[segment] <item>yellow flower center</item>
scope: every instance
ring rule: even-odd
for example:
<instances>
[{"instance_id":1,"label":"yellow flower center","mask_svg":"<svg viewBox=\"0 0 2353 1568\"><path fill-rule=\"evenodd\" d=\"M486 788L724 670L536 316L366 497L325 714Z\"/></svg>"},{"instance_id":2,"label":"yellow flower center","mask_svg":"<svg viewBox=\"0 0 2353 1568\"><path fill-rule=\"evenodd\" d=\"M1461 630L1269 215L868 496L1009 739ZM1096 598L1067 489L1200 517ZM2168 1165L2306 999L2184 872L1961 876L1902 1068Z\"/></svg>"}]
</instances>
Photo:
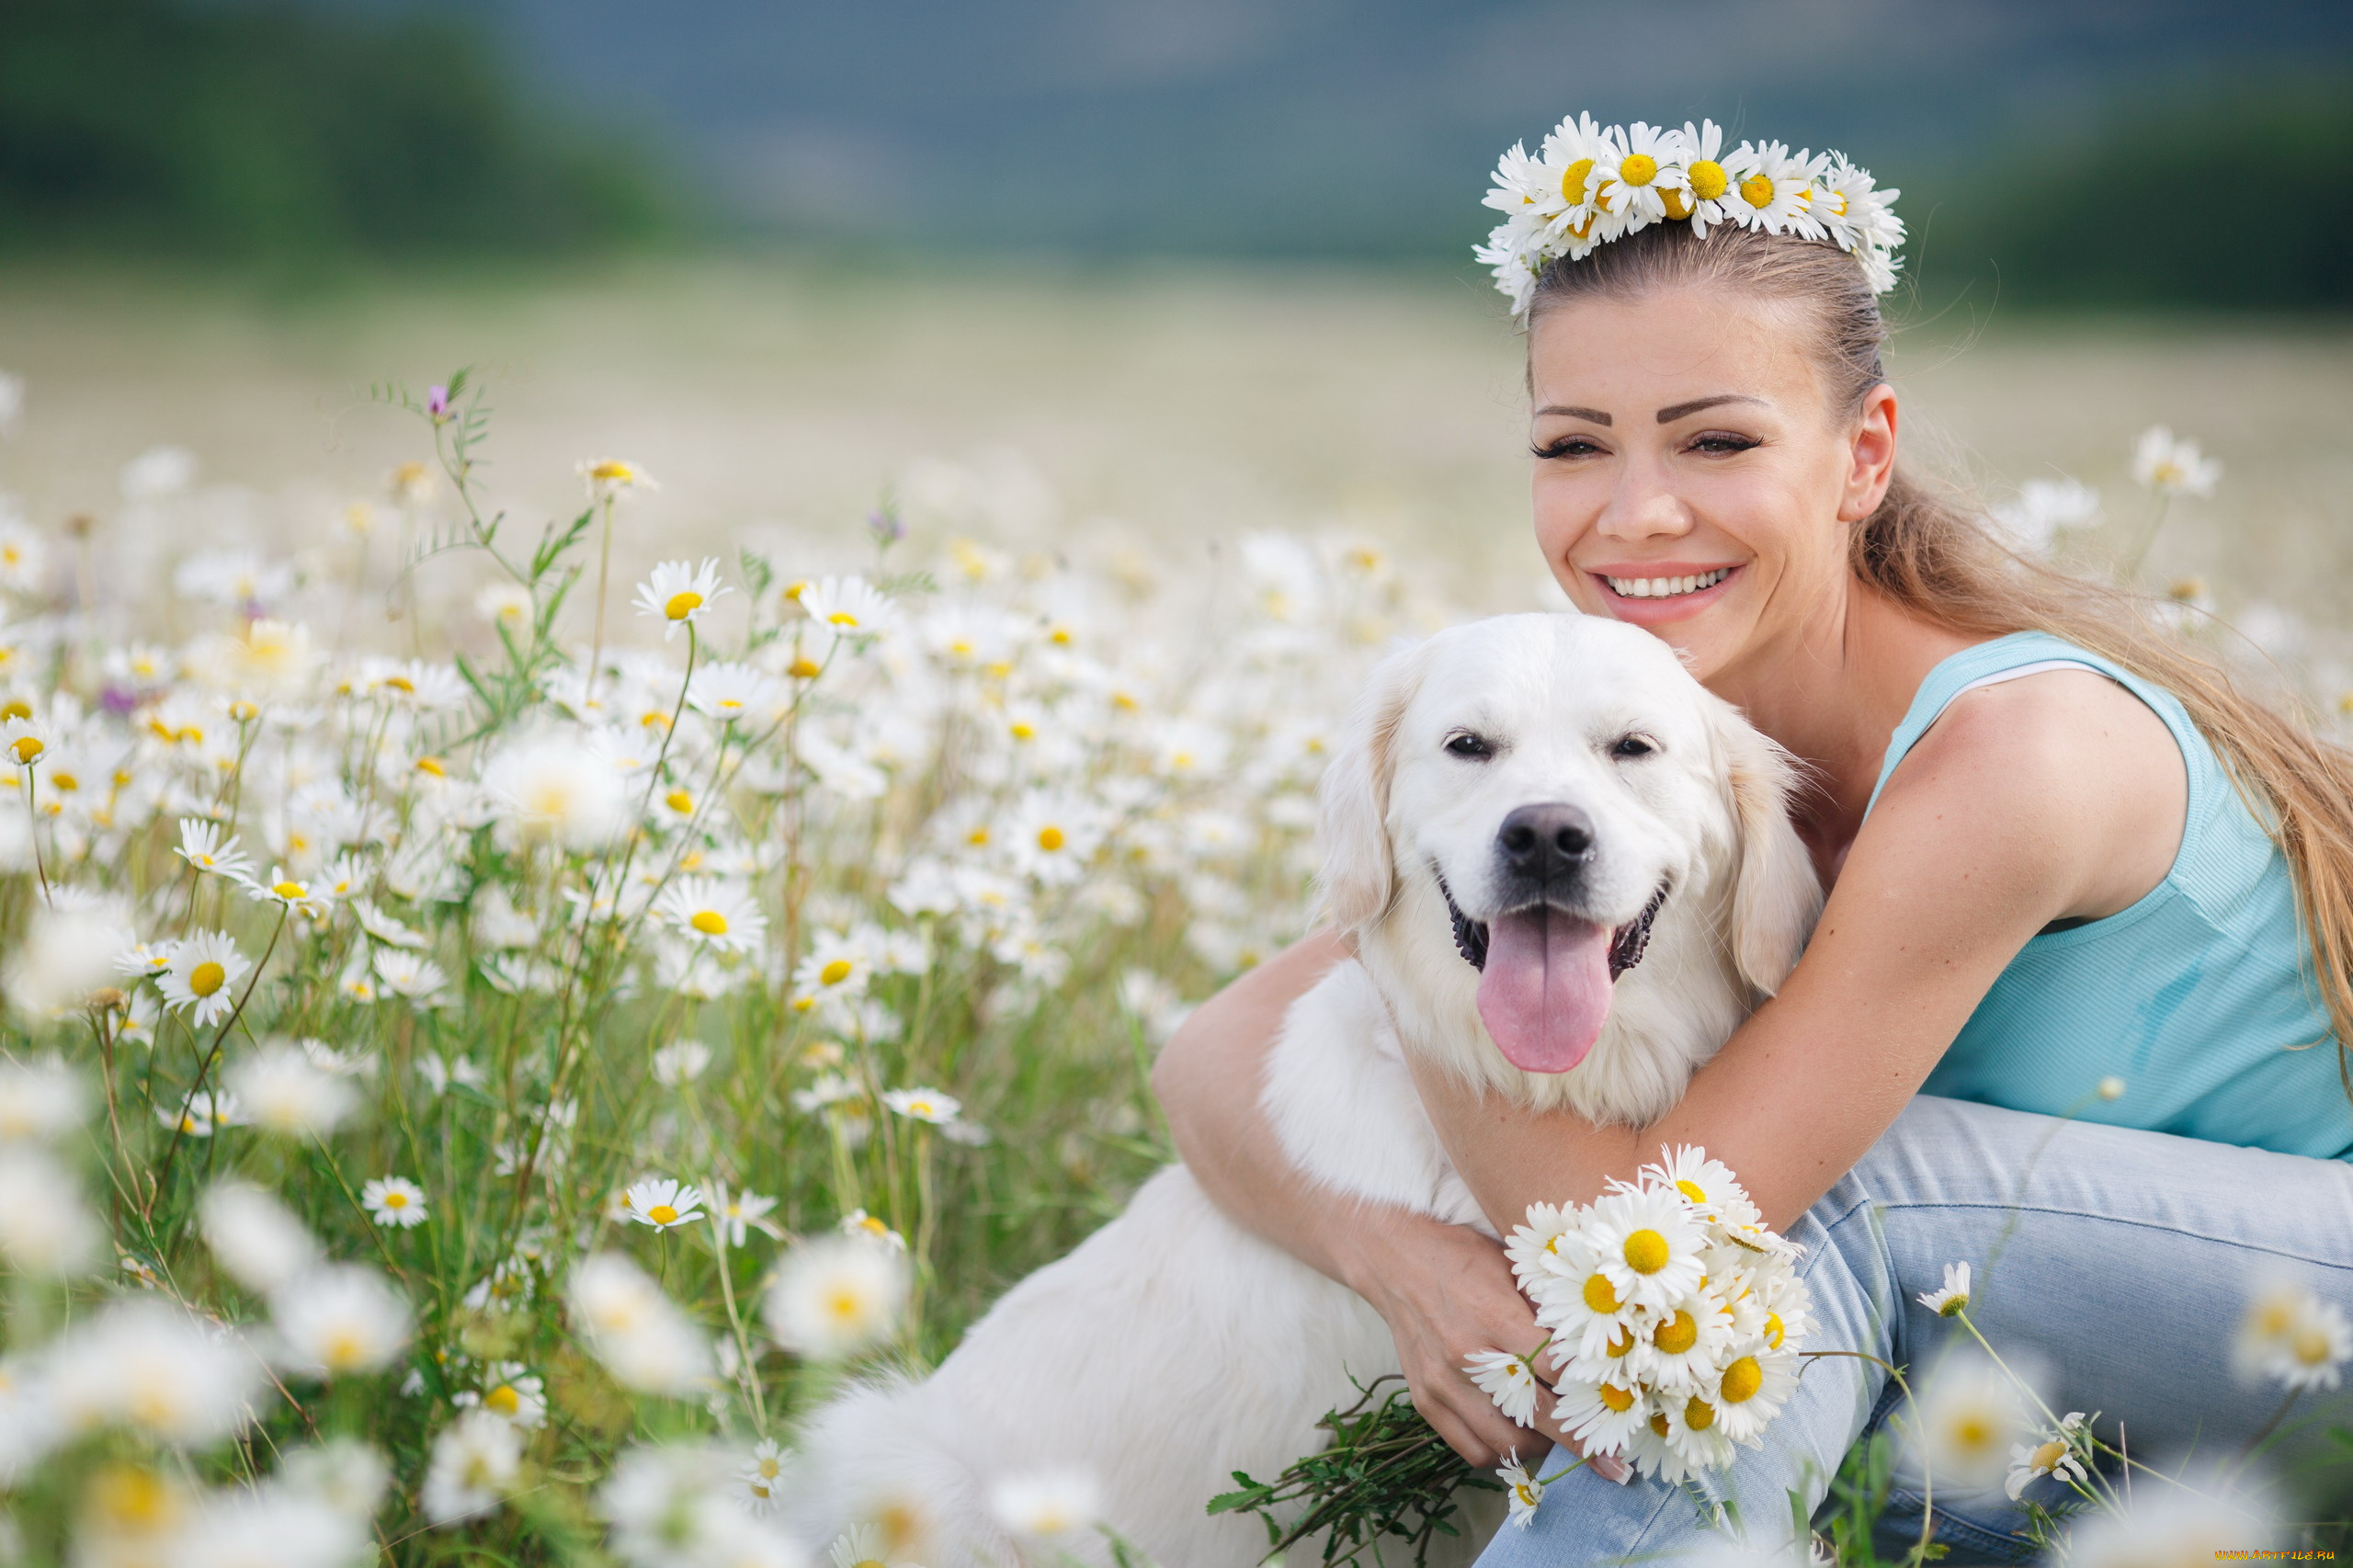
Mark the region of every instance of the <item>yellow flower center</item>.
<instances>
[{"instance_id":1,"label":"yellow flower center","mask_svg":"<svg viewBox=\"0 0 2353 1568\"><path fill-rule=\"evenodd\" d=\"M1754 1397L1761 1388L1763 1381L1761 1366L1753 1357L1741 1357L1725 1369L1720 1390L1720 1398L1726 1403L1742 1403Z\"/></svg>"},{"instance_id":2,"label":"yellow flower center","mask_svg":"<svg viewBox=\"0 0 2353 1568\"><path fill-rule=\"evenodd\" d=\"M2068 1450L2064 1440L2054 1438L2045 1442L2033 1450L2027 1462L2030 1469L2045 1472L2052 1471Z\"/></svg>"},{"instance_id":3,"label":"yellow flower center","mask_svg":"<svg viewBox=\"0 0 2353 1568\"><path fill-rule=\"evenodd\" d=\"M1598 1386L1597 1394L1601 1403L1611 1410L1621 1414L1631 1409L1634 1402L1635 1397L1632 1392L1604 1383Z\"/></svg>"},{"instance_id":4,"label":"yellow flower center","mask_svg":"<svg viewBox=\"0 0 2353 1568\"><path fill-rule=\"evenodd\" d=\"M1634 1344L1634 1335L1631 1326L1624 1326L1611 1340L1607 1347L1607 1354L1613 1358L1621 1358L1631 1352Z\"/></svg>"},{"instance_id":5,"label":"yellow flower center","mask_svg":"<svg viewBox=\"0 0 2353 1568\"><path fill-rule=\"evenodd\" d=\"M837 985L847 980L855 969L851 960L838 958L826 963L820 971L819 976L820 983L828 986Z\"/></svg>"},{"instance_id":6,"label":"yellow flower center","mask_svg":"<svg viewBox=\"0 0 2353 1568\"><path fill-rule=\"evenodd\" d=\"M859 623L856 616L851 612L845 610L837 610L831 613L827 618L830 623L838 626L856 628Z\"/></svg>"},{"instance_id":7,"label":"yellow flower center","mask_svg":"<svg viewBox=\"0 0 2353 1568\"><path fill-rule=\"evenodd\" d=\"M521 1402L519 1392L510 1385L502 1384L483 1396L483 1407L502 1416L511 1417L518 1413Z\"/></svg>"},{"instance_id":8,"label":"yellow flower center","mask_svg":"<svg viewBox=\"0 0 2353 1568\"><path fill-rule=\"evenodd\" d=\"M1695 1396L1688 1402L1684 1415L1687 1428L1696 1431L1702 1431L1711 1427L1715 1418L1715 1411L1706 1401Z\"/></svg>"},{"instance_id":9,"label":"yellow flower center","mask_svg":"<svg viewBox=\"0 0 2353 1568\"><path fill-rule=\"evenodd\" d=\"M688 924L696 931L708 936L724 936L729 930L729 923L725 915L714 910L698 910L691 915Z\"/></svg>"},{"instance_id":10,"label":"yellow flower center","mask_svg":"<svg viewBox=\"0 0 2353 1568\"><path fill-rule=\"evenodd\" d=\"M1965 1452L1981 1449L1988 1446L1994 1435L1990 1424L1984 1416L1972 1414L1963 1415L1957 1420L1952 1429L1952 1438L1956 1447Z\"/></svg>"},{"instance_id":11,"label":"yellow flower center","mask_svg":"<svg viewBox=\"0 0 2353 1568\"><path fill-rule=\"evenodd\" d=\"M604 483L626 484L634 482L635 472L628 462L608 459L594 465L590 472L590 478Z\"/></svg>"},{"instance_id":12,"label":"yellow flower center","mask_svg":"<svg viewBox=\"0 0 2353 1568\"><path fill-rule=\"evenodd\" d=\"M1664 1268L1669 1260L1670 1251L1667 1242L1660 1233L1650 1229L1641 1229L1628 1234L1620 1251L1625 1264L1638 1274L1652 1275Z\"/></svg>"},{"instance_id":13,"label":"yellow flower center","mask_svg":"<svg viewBox=\"0 0 2353 1568\"><path fill-rule=\"evenodd\" d=\"M347 1329L332 1335L322 1347L322 1361L331 1371L348 1369L362 1363L366 1357L366 1346L357 1333Z\"/></svg>"},{"instance_id":14,"label":"yellow flower center","mask_svg":"<svg viewBox=\"0 0 2353 1568\"><path fill-rule=\"evenodd\" d=\"M1563 172L1561 183L1562 193L1565 200L1573 204L1583 202L1586 199L1589 177L1594 165L1594 159L1583 158L1573 162Z\"/></svg>"},{"instance_id":15,"label":"yellow flower center","mask_svg":"<svg viewBox=\"0 0 2353 1568\"><path fill-rule=\"evenodd\" d=\"M1037 842L1040 848L1046 851L1058 851L1065 846L1066 838L1063 830L1050 824L1040 828L1037 835Z\"/></svg>"},{"instance_id":16,"label":"yellow flower center","mask_svg":"<svg viewBox=\"0 0 2353 1568\"><path fill-rule=\"evenodd\" d=\"M1035 737L1036 732L1035 726L1025 721L1014 721L1009 727L1011 737L1018 741L1027 741Z\"/></svg>"},{"instance_id":17,"label":"yellow flower center","mask_svg":"<svg viewBox=\"0 0 2353 1568\"><path fill-rule=\"evenodd\" d=\"M1655 159L1646 154L1633 153L1622 160L1619 171L1619 177L1623 184L1634 187L1647 186L1656 176L1658 166Z\"/></svg>"},{"instance_id":18,"label":"yellow flower center","mask_svg":"<svg viewBox=\"0 0 2353 1568\"><path fill-rule=\"evenodd\" d=\"M45 749L44 744L38 737L23 734L11 743L9 748L17 762L24 766L30 766Z\"/></svg>"},{"instance_id":19,"label":"yellow flower center","mask_svg":"<svg viewBox=\"0 0 2353 1568\"><path fill-rule=\"evenodd\" d=\"M426 756L418 758L415 766L418 770L438 778L447 778L448 775L445 765L437 757Z\"/></svg>"},{"instance_id":20,"label":"yellow flower center","mask_svg":"<svg viewBox=\"0 0 2353 1568\"><path fill-rule=\"evenodd\" d=\"M1743 181L1739 188L1742 198L1754 208L1760 210L1771 206L1775 197L1776 184L1769 176L1760 174Z\"/></svg>"},{"instance_id":21,"label":"yellow flower center","mask_svg":"<svg viewBox=\"0 0 2353 1568\"><path fill-rule=\"evenodd\" d=\"M789 674L796 678L812 679L821 674L821 665L804 656L795 657L789 668Z\"/></svg>"},{"instance_id":22,"label":"yellow flower center","mask_svg":"<svg viewBox=\"0 0 2353 1568\"><path fill-rule=\"evenodd\" d=\"M850 1321L863 1315L864 1299L856 1291L847 1287L840 1287L829 1293L824 1303L826 1312L836 1320Z\"/></svg>"},{"instance_id":23,"label":"yellow flower center","mask_svg":"<svg viewBox=\"0 0 2353 1568\"><path fill-rule=\"evenodd\" d=\"M227 979L224 966L217 961L206 960L196 965L188 975L188 989L197 996L209 997L222 989Z\"/></svg>"},{"instance_id":24,"label":"yellow flower center","mask_svg":"<svg viewBox=\"0 0 2353 1568\"><path fill-rule=\"evenodd\" d=\"M30 719L33 710L28 701L21 698L16 698L0 706L0 720L16 719Z\"/></svg>"},{"instance_id":25,"label":"yellow flower center","mask_svg":"<svg viewBox=\"0 0 2353 1568\"><path fill-rule=\"evenodd\" d=\"M397 1190L386 1192L381 1200L384 1207L392 1210L402 1209L407 1206L409 1200L406 1193Z\"/></svg>"},{"instance_id":26,"label":"yellow flower center","mask_svg":"<svg viewBox=\"0 0 2353 1568\"><path fill-rule=\"evenodd\" d=\"M1716 199L1722 197L1729 187L1729 177L1721 164L1713 160L1701 160L1691 164L1687 171L1693 196L1700 199Z\"/></svg>"},{"instance_id":27,"label":"yellow flower center","mask_svg":"<svg viewBox=\"0 0 2353 1568\"><path fill-rule=\"evenodd\" d=\"M1778 1313L1768 1312L1766 1319L1763 1333L1768 1346L1777 1349L1782 1347L1786 1335L1785 1326Z\"/></svg>"},{"instance_id":28,"label":"yellow flower center","mask_svg":"<svg viewBox=\"0 0 2353 1568\"><path fill-rule=\"evenodd\" d=\"M1679 188L1668 187L1660 192L1667 218L1671 220L1688 219L1693 211L1693 205L1688 193Z\"/></svg>"},{"instance_id":29,"label":"yellow flower center","mask_svg":"<svg viewBox=\"0 0 2353 1568\"><path fill-rule=\"evenodd\" d=\"M703 604L703 597L693 590L684 590L672 596L665 603L664 608L665 617L672 621L684 619Z\"/></svg>"},{"instance_id":30,"label":"yellow flower center","mask_svg":"<svg viewBox=\"0 0 2353 1568\"><path fill-rule=\"evenodd\" d=\"M1525 1506L1532 1508L1538 1505L1539 1498L1528 1483L1515 1483L1514 1493L1518 1501Z\"/></svg>"},{"instance_id":31,"label":"yellow flower center","mask_svg":"<svg viewBox=\"0 0 2353 1568\"><path fill-rule=\"evenodd\" d=\"M1680 1355L1691 1349L1698 1339L1698 1328L1695 1321L1688 1312L1678 1310L1669 1321L1660 1326L1653 1335L1654 1345L1662 1352L1670 1355Z\"/></svg>"},{"instance_id":32,"label":"yellow flower center","mask_svg":"<svg viewBox=\"0 0 2353 1568\"><path fill-rule=\"evenodd\" d=\"M674 1207L665 1204L655 1204L647 1210L647 1217L658 1225L665 1226L676 1222L678 1217L678 1212Z\"/></svg>"},{"instance_id":33,"label":"yellow flower center","mask_svg":"<svg viewBox=\"0 0 2353 1568\"><path fill-rule=\"evenodd\" d=\"M1649 1419L1649 1426L1655 1435L1662 1438L1668 1437L1668 1421L1663 1411L1653 1415Z\"/></svg>"},{"instance_id":34,"label":"yellow flower center","mask_svg":"<svg viewBox=\"0 0 2353 1568\"><path fill-rule=\"evenodd\" d=\"M2293 1353L2298 1362L2309 1367L2319 1367L2329 1362L2332 1346L2328 1336L2318 1325L2306 1325L2297 1335L2293 1344Z\"/></svg>"},{"instance_id":35,"label":"yellow flower center","mask_svg":"<svg viewBox=\"0 0 2353 1568\"><path fill-rule=\"evenodd\" d=\"M1597 1313L1605 1315L1616 1312L1620 1305L1614 1290L1606 1277L1597 1272L1588 1277L1582 1290L1582 1298L1590 1310Z\"/></svg>"},{"instance_id":36,"label":"yellow flower center","mask_svg":"<svg viewBox=\"0 0 2353 1568\"><path fill-rule=\"evenodd\" d=\"M671 810L680 814L689 814L693 808L692 797L685 789L675 789L665 795L665 803Z\"/></svg>"},{"instance_id":37,"label":"yellow flower center","mask_svg":"<svg viewBox=\"0 0 2353 1568\"><path fill-rule=\"evenodd\" d=\"M273 885L271 892L278 897L288 900L300 900L308 896L306 888L301 883L290 880L280 881Z\"/></svg>"}]
</instances>

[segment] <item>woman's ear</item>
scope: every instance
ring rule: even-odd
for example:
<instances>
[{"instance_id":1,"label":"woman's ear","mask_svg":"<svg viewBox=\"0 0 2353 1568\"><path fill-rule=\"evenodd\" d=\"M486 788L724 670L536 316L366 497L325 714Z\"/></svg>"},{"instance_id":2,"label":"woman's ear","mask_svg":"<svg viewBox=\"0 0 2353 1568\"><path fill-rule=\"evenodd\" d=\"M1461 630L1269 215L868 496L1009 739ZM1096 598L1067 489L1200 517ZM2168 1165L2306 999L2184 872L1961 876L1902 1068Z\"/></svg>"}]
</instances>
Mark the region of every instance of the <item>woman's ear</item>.
<instances>
[{"instance_id":1,"label":"woman's ear","mask_svg":"<svg viewBox=\"0 0 2353 1568\"><path fill-rule=\"evenodd\" d=\"M1837 512L1842 520L1852 522L1867 518L1880 507L1893 479L1897 446L1898 403L1893 388L1881 381L1865 395L1852 438L1849 467Z\"/></svg>"},{"instance_id":2,"label":"woman's ear","mask_svg":"<svg viewBox=\"0 0 2353 1568\"><path fill-rule=\"evenodd\" d=\"M1823 906L1822 888L1810 857L1789 817L1789 802L1797 784L1797 765L1786 751L1746 722L1732 705L1723 704L1718 726L1730 759L1727 771L1737 839L1731 933L1733 960L1741 977L1761 995L1774 994L1794 967Z\"/></svg>"},{"instance_id":3,"label":"woman's ear","mask_svg":"<svg viewBox=\"0 0 2353 1568\"><path fill-rule=\"evenodd\" d=\"M1353 934L1376 922L1387 910L1395 893L1393 855L1386 824L1395 733L1422 677L1421 647L1417 645L1389 655L1372 672L1351 713L1343 744L1321 779L1320 795L1324 860L1320 884L1325 915L1343 933Z\"/></svg>"}]
</instances>

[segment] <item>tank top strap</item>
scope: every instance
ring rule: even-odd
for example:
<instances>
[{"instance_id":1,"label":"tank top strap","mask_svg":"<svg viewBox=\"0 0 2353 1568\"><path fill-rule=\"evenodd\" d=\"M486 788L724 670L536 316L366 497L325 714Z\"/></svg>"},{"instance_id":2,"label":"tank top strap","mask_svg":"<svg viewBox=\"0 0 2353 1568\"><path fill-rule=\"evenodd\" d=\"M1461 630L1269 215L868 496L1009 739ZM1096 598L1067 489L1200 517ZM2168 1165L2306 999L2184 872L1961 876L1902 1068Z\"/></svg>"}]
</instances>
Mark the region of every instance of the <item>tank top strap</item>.
<instances>
[{"instance_id":1,"label":"tank top strap","mask_svg":"<svg viewBox=\"0 0 2353 1568\"><path fill-rule=\"evenodd\" d=\"M2054 667L2081 666L2108 676L2140 699L2165 723L2183 756L2188 779L2188 824L2191 831L2203 821L2215 787L2225 783L2211 748L2177 697L2109 659L2046 632L2021 631L1963 650L1937 664L1921 683L1902 721L1893 732L1865 812L1866 818L1901 761L1953 700L1970 689Z\"/></svg>"}]
</instances>

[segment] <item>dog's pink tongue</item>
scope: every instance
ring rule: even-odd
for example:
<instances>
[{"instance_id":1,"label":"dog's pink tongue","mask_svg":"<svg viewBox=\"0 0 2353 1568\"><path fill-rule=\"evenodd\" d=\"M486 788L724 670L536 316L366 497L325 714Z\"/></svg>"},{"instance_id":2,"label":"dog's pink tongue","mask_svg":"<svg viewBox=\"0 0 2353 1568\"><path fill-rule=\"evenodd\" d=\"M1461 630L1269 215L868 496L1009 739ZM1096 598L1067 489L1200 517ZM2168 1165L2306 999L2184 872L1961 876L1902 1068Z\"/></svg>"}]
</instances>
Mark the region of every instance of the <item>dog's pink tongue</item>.
<instances>
[{"instance_id":1,"label":"dog's pink tongue","mask_svg":"<svg viewBox=\"0 0 2353 1568\"><path fill-rule=\"evenodd\" d=\"M1591 1049L1608 1015L1612 993L1608 964L1609 929L1542 907L1491 922L1486 957L1477 994L1478 1009L1490 1034L1509 1062L1528 1072L1562 1073L1576 1067Z\"/></svg>"}]
</instances>

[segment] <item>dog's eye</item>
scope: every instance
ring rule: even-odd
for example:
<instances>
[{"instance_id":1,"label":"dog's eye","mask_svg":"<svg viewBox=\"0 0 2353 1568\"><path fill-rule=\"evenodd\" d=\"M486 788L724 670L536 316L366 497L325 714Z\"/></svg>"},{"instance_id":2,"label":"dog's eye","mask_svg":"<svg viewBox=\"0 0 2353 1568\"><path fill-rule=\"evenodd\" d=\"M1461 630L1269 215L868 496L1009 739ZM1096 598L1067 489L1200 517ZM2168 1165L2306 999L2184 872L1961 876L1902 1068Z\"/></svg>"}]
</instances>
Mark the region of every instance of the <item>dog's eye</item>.
<instances>
[{"instance_id":1,"label":"dog's eye","mask_svg":"<svg viewBox=\"0 0 2353 1568\"><path fill-rule=\"evenodd\" d=\"M1610 756L1615 758L1627 759L1647 756L1659 749L1653 740L1639 734L1628 734L1619 739L1610 748Z\"/></svg>"},{"instance_id":2,"label":"dog's eye","mask_svg":"<svg viewBox=\"0 0 2353 1568\"><path fill-rule=\"evenodd\" d=\"M1484 759L1493 756L1493 747L1485 738L1475 733L1459 731L1446 741L1445 749L1453 756L1472 759Z\"/></svg>"}]
</instances>

